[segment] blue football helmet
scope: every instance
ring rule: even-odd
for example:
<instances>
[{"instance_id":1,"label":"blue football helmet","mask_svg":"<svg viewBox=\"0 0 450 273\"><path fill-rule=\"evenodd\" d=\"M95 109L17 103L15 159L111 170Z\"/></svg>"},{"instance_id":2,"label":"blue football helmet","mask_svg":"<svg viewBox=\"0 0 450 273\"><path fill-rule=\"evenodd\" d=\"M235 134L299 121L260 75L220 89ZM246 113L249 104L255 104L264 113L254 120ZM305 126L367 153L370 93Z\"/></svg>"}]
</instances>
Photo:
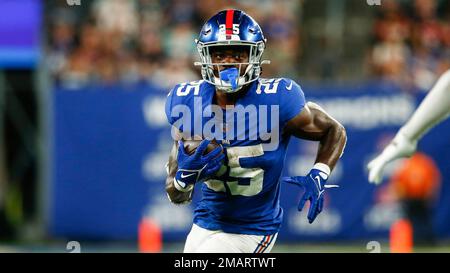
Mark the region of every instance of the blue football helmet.
<instances>
[{"instance_id":1,"label":"blue football helmet","mask_svg":"<svg viewBox=\"0 0 450 273\"><path fill-rule=\"evenodd\" d=\"M221 11L208 20L203 26L200 33L199 38L195 40L202 61L194 64L201 67L202 78L209 83L215 85L218 90L227 93L232 93L238 91L244 86L258 79L261 73L261 65L265 63L271 63L268 61L260 61L265 48L266 40L260 27L257 22L243 11L230 9ZM245 46L249 51L249 59L247 63L212 63L211 53L217 46ZM221 70L220 67L225 67L229 66L233 68ZM245 67L245 71L240 69ZM214 73L215 68L218 73Z\"/></svg>"}]
</instances>

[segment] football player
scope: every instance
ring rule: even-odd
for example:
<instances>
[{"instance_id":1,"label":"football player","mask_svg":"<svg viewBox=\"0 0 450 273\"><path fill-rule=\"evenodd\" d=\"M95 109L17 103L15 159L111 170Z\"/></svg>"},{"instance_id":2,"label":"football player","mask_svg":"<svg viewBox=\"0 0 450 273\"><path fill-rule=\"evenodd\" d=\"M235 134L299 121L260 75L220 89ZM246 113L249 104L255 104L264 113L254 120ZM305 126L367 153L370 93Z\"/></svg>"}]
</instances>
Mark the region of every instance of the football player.
<instances>
[{"instance_id":1,"label":"football player","mask_svg":"<svg viewBox=\"0 0 450 273\"><path fill-rule=\"evenodd\" d=\"M369 174L369 182L377 185L381 183L385 166L390 162L396 159L411 156L416 150L418 141L422 138L425 133L450 115L450 69L440 77L435 85L428 94L408 121L398 132L389 145L385 148L381 154L374 159L368 164Z\"/></svg>"},{"instance_id":2,"label":"football player","mask_svg":"<svg viewBox=\"0 0 450 273\"><path fill-rule=\"evenodd\" d=\"M323 209L325 189L332 186L326 184L331 172L342 154L346 143L345 128L315 103L306 102L303 91L295 81L288 78L260 79L263 52L267 43L259 24L243 11L230 9L219 12L205 23L196 42L201 59L200 63L203 80L176 85L169 94L166 103L166 114L169 122L185 139L196 135L189 125L198 123L205 129L211 119L219 119L223 126L216 126L214 136L220 146L205 154L212 137L202 133L203 140L193 154L186 153L182 140L175 141L168 163L168 176L166 180L166 190L172 203L181 204L191 202L195 182L201 182L202 198L195 208L192 228L186 240L184 252L228 252L257 253L270 252L276 240L284 210L280 207L280 178L290 136L319 142L316 160L309 173L304 176L285 177L281 180L299 186L305 190L298 206L299 211L309 201L308 219L311 224ZM234 108L257 110L258 121L251 119L251 114L245 114L234 120ZM230 132L245 125L245 130L233 138L227 137ZM270 126L271 139L260 132L266 123ZM258 129L258 135L251 134L254 128ZM216 137L218 132L225 136L221 139ZM266 145L276 139L275 146ZM189 113L194 113L192 117L185 117Z\"/></svg>"}]
</instances>

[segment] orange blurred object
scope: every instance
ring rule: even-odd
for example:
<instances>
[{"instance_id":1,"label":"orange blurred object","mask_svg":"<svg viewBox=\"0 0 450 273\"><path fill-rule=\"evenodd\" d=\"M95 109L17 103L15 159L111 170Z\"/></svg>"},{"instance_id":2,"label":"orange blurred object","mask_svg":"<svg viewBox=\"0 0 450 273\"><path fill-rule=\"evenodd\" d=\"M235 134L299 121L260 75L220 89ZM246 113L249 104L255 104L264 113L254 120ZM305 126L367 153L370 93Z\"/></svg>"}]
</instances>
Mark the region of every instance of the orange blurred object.
<instances>
[{"instance_id":1,"label":"orange blurred object","mask_svg":"<svg viewBox=\"0 0 450 273\"><path fill-rule=\"evenodd\" d=\"M390 249L391 253L412 253L413 249L413 229L412 225L409 221L404 219L400 219L394 223L391 227L390 232Z\"/></svg>"},{"instance_id":2,"label":"orange blurred object","mask_svg":"<svg viewBox=\"0 0 450 273\"><path fill-rule=\"evenodd\" d=\"M396 192L400 198L417 199L428 199L435 193L440 181L440 174L438 169L433 160L424 154L420 153L416 153L410 158L405 161L398 171L395 172L391 180Z\"/></svg>"},{"instance_id":3,"label":"orange blurred object","mask_svg":"<svg viewBox=\"0 0 450 273\"><path fill-rule=\"evenodd\" d=\"M138 233L138 244L140 252L149 253L158 253L162 251L162 234L161 229L157 223L153 220L148 218L143 218L139 224Z\"/></svg>"}]
</instances>

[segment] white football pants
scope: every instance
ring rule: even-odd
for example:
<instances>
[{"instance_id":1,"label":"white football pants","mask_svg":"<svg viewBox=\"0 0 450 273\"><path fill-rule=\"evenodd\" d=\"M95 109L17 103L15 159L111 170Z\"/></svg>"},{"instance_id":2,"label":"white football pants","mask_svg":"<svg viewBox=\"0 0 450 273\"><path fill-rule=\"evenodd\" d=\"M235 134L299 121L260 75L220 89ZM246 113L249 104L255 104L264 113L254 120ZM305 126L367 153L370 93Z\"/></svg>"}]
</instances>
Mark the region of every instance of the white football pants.
<instances>
[{"instance_id":1,"label":"white football pants","mask_svg":"<svg viewBox=\"0 0 450 273\"><path fill-rule=\"evenodd\" d=\"M275 243L278 233L270 235L251 235L227 233L220 230L213 231L205 229L193 224L192 228L189 234L188 234L184 249L184 253L269 253Z\"/></svg>"}]
</instances>

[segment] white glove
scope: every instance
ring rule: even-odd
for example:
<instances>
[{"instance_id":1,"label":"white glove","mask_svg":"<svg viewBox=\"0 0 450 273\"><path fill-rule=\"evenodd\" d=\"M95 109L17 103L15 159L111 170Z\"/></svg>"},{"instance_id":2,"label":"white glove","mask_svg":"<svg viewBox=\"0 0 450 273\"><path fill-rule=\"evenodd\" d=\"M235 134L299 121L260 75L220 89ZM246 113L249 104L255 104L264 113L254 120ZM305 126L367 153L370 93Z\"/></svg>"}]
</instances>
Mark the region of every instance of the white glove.
<instances>
[{"instance_id":1,"label":"white glove","mask_svg":"<svg viewBox=\"0 0 450 273\"><path fill-rule=\"evenodd\" d=\"M367 165L369 172L369 183L373 183L377 185L381 183L383 175L383 171L386 164L396 159L410 156L416 151L417 145L417 140L411 140L403 135L402 132L399 132L387 147L383 151L379 156L374 159Z\"/></svg>"}]
</instances>

